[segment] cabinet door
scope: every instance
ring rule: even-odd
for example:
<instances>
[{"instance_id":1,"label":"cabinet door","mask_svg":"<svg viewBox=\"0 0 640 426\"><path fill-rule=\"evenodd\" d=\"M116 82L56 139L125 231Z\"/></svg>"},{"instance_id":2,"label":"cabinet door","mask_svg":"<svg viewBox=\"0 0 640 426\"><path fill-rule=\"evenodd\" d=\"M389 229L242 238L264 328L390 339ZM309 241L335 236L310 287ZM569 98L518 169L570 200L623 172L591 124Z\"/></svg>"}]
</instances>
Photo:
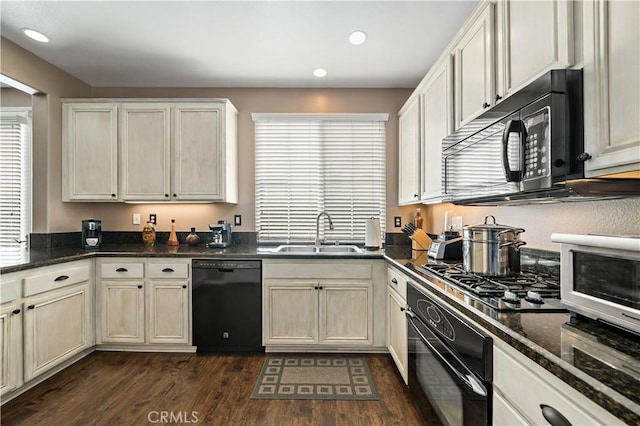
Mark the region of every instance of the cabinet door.
<instances>
[{"instance_id":1,"label":"cabinet door","mask_svg":"<svg viewBox=\"0 0 640 426\"><path fill-rule=\"evenodd\" d=\"M387 322L388 326L387 335L388 349L405 383L408 384L408 372L407 368L408 364L407 333L407 321L405 317L405 303L390 286L387 291L387 296L388 302L387 307L388 311Z\"/></svg>"},{"instance_id":2,"label":"cabinet door","mask_svg":"<svg viewBox=\"0 0 640 426\"><path fill-rule=\"evenodd\" d=\"M101 281L101 297L99 301L99 306L101 310L101 330L99 335L100 341L97 343L144 343L145 339L144 327L145 323L144 312L145 312L144 281Z\"/></svg>"},{"instance_id":3,"label":"cabinet door","mask_svg":"<svg viewBox=\"0 0 640 426\"><path fill-rule=\"evenodd\" d=\"M454 84L455 100L455 125L456 129L463 125L480 114L494 103L495 84L494 79L494 54L493 3L487 2L484 8L466 32L454 49L454 56L455 80Z\"/></svg>"},{"instance_id":4,"label":"cabinet door","mask_svg":"<svg viewBox=\"0 0 640 426\"><path fill-rule=\"evenodd\" d=\"M573 64L573 2L565 0L520 1L506 0L498 3L497 37L498 45L498 82L497 95L504 99L550 69L566 68Z\"/></svg>"},{"instance_id":5,"label":"cabinet door","mask_svg":"<svg viewBox=\"0 0 640 426\"><path fill-rule=\"evenodd\" d=\"M405 205L415 203L419 201L420 187L420 120L419 97L417 96L409 101L401 111L399 115L399 184L398 201L399 205Z\"/></svg>"},{"instance_id":6,"label":"cabinet door","mask_svg":"<svg viewBox=\"0 0 640 426\"><path fill-rule=\"evenodd\" d=\"M265 316L263 325L265 334L264 339L264 344L313 344L318 343L318 283L306 281L265 280L264 312Z\"/></svg>"},{"instance_id":7,"label":"cabinet door","mask_svg":"<svg viewBox=\"0 0 640 426\"><path fill-rule=\"evenodd\" d=\"M422 189L421 200L429 202L439 202L442 194L442 139L452 133L453 115L452 57L447 57L445 61L436 68L425 88L422 98L423 145L422 154Z\"/></svg>"},{"instance_id":8,"label":"cabinet door","mask_svg":"<svg viewBox=\"0 0 640 426\"><path fill-rule=\"evenodd\" d=\"M92 346L91 331L93 327L91 319L92 315L88 284L53 291L25 299L24 324L24 378L26 382L86 349Z\"/></svg>"},{"instance_id":9,"label":"cabinet door","mask_svg":"<svg viewBox=\"0 0 640 426\"><path fill-rule=\"evenodd\" d=\"M22 382L22 357L23 353L22 326L22 308L20 304L4 304L0 313L0 366L1 370L0 395L4 395L20 386Z\"/></svg>"},{"instance_id":10,"label":"cabinet door","mask_svg":"<svg viewBox=\"0 0 640 426\"><path fill-rule=\"evenodd\" d=\"M346 344L369 345L373 343L373 308L372 285L370 281L354 282L333 282L320 282L320 313L319 317L321 334L320 344Z\"/></svg>"},{"instance_id":11,"label":"cabinet door","mask_svg":"<svg viewBox=\"0 0 640 426\"><path fill-rule=\"evenodd\" d=\"M150 343L189 343L189 296L188 281L153 280L149 282L148 290L147 294L148 298L148 313L147 330L148 336L147 341Z\"/></svg>"},{"instance_id":12,"label":"cabinet door","mask_svg":"<svg viewBox=\"0 0 640 426\"><path fill-rule=\"evenodd\" d=\"M116 201L118 197L117 189L118 179L118 129L117 114L118 110L115 104L65 104L63 106L63 201Z\"/></svg>"},{"instance_id":13,"label":"cabinet door","mask_svg":"<svg viewBox=\"0 0 640 426\"><path fill-rule=\"evenodd\" d=\"M217 104L207 105L179 105L174 107L173 152L172 160L173 166L173 196L175 200L195 200L224 201L225 157L225 146L223 142L221 126L224 126L224 112L221 105Z\"/></svg>"},{"instance_id":14,"label":"cabinet door","mask_svg":"<svg viewBox=\"0 0 640 426\"><path fill-rule=\"evenodd\" d=\"M120 150L121 190L121 200L143 200L168 201L170 196L170 108L167 104L123 104L121 108Z\"/></svg>"},{"instance_id":15,"label":"cabinet door","mask_svg":"<svg viewBox=\"0 0 640 426\"><path fill-rule=\"evenodd\" d=\"M583 2L584 32L584 72L585 150L593 157L585 163L585 174L589 177L628 172L634 172L637 177L640 167L640 1L605 1L597 0Z\"/></svg>"},{"instance_id":16,"label":"cabinet door","mask_svg":"<svg viewBox=\"0 0 640 426\"><path fill-rule=\"evenodd\" d=\"M493 396L493 413L492 424L495 426L526 426L532 423L531 422L523 418L521 414L502 397L500 393L494 391Z\"/></svg>"}]
</instances>

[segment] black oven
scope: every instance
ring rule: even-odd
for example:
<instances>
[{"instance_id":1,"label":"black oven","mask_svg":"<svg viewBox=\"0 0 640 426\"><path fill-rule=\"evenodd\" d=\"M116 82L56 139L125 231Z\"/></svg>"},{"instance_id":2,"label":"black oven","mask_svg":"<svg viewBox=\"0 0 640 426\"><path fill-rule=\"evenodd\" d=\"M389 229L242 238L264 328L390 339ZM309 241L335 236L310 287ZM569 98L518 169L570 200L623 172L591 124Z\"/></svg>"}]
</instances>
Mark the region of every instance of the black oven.
<instances>
[{"instance_id":1,"label":"black oven","mask_svg":"<svg viewBox=\"0 0 640 426\"><path fill-rule=\"evenodd\" d=\"M492 339L484 335L463 321L457 314L446 308L417 284L409 282L407 289L407 305L406 314L408 323L409 377L409 387L426 421L432 424L434 413L444 425L491 425L492 377Z\"/></svg>"}]
</instances>

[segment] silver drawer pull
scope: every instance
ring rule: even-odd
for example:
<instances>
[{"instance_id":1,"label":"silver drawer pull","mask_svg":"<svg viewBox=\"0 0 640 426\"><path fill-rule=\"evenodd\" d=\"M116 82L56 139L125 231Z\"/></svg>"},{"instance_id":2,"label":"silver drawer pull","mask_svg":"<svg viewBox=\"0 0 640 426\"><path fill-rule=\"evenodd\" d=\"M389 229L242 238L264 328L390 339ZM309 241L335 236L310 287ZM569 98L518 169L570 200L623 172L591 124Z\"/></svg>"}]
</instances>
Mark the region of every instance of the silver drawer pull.
<instances>
[{"instance_id":1,"label":"silver drawer pull","mask_svg":"<svg viewBox=\"0 0 640 426\"><path fill-rule=\"evenodd\" d=\"M69 279L69 276L65 275L61 275L54 279L54 281L59 282L59 281L63 281Z\"/></svg>"}]
</instances>

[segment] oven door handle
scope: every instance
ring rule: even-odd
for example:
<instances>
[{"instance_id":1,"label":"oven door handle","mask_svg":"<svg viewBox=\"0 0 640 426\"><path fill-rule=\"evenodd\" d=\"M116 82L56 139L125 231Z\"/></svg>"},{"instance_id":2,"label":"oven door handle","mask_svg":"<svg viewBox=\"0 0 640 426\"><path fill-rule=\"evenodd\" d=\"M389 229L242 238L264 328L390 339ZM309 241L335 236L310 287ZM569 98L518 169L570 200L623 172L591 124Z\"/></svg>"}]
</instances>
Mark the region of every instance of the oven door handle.
<instances>
[{"instance_id":1,"label":"oven door handle","mask_svg":"<svg viewBox=\"0 0 640 426\"><path fill-rule=\"evenodd\" d=\"M487 396L487 391L480 381L470 372L466 375L460 372L447 361L436 349L421 332L414 323L415 314L408 309L405 311L408 321L424 343L438 359L442 362L467 386L476 394L484 397Z\"/></svg>"}]
</instances>

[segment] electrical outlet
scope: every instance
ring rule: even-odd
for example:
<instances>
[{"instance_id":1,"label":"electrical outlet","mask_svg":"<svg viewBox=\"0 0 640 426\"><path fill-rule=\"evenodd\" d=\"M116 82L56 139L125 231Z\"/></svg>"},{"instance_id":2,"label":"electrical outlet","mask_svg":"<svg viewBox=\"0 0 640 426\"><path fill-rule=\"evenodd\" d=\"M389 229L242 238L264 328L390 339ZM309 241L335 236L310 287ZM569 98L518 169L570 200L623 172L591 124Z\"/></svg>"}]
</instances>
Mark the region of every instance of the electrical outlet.
<instances>
[{"instance_id":1,"label":"electrical outlet","mask_svg":"<svg viewBox=\"0 0 640 426\"><path fill-rule=\"evenodd\" d=\"M157 225L157 215L155 214L150 214L149 216L149 220L152 224Z\"/></svg>"},{"instance_id":2,"label":"electrical outlet","mask_svg":"<svg viewBox=\"0 0 640 426\"><path fill-rule=\"evenodd\" d=\"M395 218L394 216L394 227L398 228L401 227L401 217L396 216Z\"/></svg>"},{"instance_id":3,"label":"electrical outlet","mask_svg":"<svg viewBox=\"0 0 640 426\"><path fill-rule=\"evenodd\" d=\"M242 220L241 215L234 215L234 226L241 226L242 222Z\"/></svg>"},{"instance_id":4,"label":"electrical outlet","mask_svg":"<svg viewBox=\"0 0 640 426\"><path fill-rule=\"evenodd\" d=\"M135 225L139 225L141 220L141 215L139 214L133 214L132 220L132 224Z\"/></svg>"}]
</instances>

